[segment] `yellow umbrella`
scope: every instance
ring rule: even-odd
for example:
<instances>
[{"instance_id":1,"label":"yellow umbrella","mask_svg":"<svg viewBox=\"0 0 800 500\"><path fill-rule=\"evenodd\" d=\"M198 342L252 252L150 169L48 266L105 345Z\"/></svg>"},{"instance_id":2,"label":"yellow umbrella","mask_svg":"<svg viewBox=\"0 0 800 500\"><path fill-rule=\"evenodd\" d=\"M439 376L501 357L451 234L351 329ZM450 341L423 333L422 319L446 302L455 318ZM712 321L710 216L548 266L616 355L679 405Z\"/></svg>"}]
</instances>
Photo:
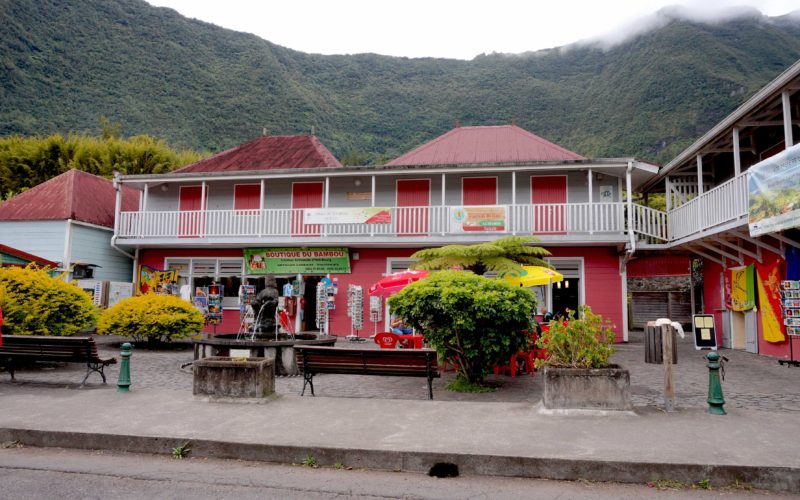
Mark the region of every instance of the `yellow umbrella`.
<instances>
[{"instance_id":1,"label":"yellow umbrella","mask_svg":"<svg viewBox=\"0 0 800 500\"><path fill-rule=\"evenodd\" d=\"M522 266L522 272L519 276L505 275L503 279L516 286L523 286L525 287L541 285L546 285L562 281L564 279L562 274L554 270L538 266Z\"/></svg>"}]
</instances>

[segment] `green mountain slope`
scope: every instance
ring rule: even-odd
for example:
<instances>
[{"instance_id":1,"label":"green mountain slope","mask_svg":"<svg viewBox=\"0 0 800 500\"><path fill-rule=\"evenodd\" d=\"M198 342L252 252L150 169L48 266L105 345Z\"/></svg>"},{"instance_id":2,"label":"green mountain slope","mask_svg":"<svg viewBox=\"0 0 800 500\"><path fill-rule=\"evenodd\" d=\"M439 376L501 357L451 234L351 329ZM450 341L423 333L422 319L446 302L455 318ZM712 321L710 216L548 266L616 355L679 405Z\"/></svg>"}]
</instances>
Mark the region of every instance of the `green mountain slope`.
<instances>
[{"instance_id":1,"label":"green mountain slope","mask_svg":"<svg viewBox=\"0 0 800 500\"><path fill-rule=\"evenodd\" d=\"M513 116L525 128L587 156L635 155L661 161L669 158L800 57L800 19L751 16L713 25L673 19L663 27L605 51L595 46L580 45L514 56L500 55L480 56L471 61L399 58L374 55L326 56L297 52L255 37L183 17L171 10L153 7L139 0L0 0L0 135L97 132L99 115L123 124L124 135L152 134L178 147L217 151L259 135L265 127L270 135L315 132L339 157L353 151L367 153L371 162L393 157L451 128L457 119L464 125L509 123Z\"/></svg>"}]
</instances>

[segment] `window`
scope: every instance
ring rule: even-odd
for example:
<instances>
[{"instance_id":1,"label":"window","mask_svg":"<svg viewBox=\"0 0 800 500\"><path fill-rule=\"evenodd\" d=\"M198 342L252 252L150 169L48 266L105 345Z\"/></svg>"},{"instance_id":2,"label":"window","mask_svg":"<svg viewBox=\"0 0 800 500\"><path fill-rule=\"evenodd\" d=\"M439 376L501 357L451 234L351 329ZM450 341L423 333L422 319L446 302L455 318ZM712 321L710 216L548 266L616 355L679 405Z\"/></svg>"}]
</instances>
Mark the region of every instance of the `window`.
<instances>
[{"instance_id":1,"label":"window","mask_svg":"<svg viewBox=\"0 0 800 500\"><path fill-rule=\"evenodd\" d=\"M192 296L196 287L206 287L216 283L224 286L223 308L238 308L238 291L242 281L243 269L243 258L224 258L220 259L208 258L189 259L185 258L167 258L165 268L179 270L178 285L190 284Z\"/></svg>"}]
</instances>

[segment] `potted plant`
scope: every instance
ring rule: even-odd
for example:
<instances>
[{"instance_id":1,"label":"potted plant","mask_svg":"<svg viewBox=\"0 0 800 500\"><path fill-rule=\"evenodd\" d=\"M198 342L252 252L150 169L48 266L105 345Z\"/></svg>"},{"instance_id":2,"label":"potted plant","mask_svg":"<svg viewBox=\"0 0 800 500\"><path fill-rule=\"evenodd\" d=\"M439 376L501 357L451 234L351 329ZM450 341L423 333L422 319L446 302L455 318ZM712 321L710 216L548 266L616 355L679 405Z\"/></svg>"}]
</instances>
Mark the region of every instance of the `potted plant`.
<instances>
[{"instance_id":1,"label":"potted plant","mask_svg":"<svg viewBox=\"0 0 800 500\"><path fill-rule=\"evenodd\" d=\"M544 408L552 409L631 410L630 385L630 375L626 369L607 363L614 352L614 333L609 322L591 311L589 306L581 306L577 315L573 311L567 321L552 321L536 342L538 347L547 351L547 357L536 360L536 368L544 366Z\"/></svg>"}]
</instances>

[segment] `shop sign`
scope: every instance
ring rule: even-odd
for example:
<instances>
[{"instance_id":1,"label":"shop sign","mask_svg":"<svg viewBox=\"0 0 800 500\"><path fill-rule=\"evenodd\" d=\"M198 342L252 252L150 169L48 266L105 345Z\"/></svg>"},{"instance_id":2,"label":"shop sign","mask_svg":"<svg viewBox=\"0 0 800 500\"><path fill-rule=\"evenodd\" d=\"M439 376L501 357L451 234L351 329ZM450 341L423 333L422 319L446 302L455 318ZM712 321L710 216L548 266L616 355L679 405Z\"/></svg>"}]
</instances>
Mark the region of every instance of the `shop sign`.
<instances>
[{"instance_id":1,"label":"shop sign","mask_svg":"<svg viewBox=\"0 0 800 500\"><path fill-rule=\"evenodd\" d=\"M246 271L247 275L272 274L326 274L330 273L345 274L350 273L350 267L349 252L347 248L335 247L337 248L266 248L244 249Z\"/></svg>"},{"instance_id":2,"label":"shop sign","mask_svg":"<svg viewBox=\"0 0 800 500\"><path fill-rule=\"evenodd\" d=\"M304 224L350 224L354 223L363 224L387 224L391 223L391 208L364 207L341 207L343 208L304 209Z\"/></svg>"},{"instance_id":3,"label":"shop sign","mask_svg":"<svg viewBox=\"0 0 800 500\"><path fill-rule=\"evenodd\" d=\"M748 186L749 200L749 230L752 237L800 226L800 144L798 144L749 168Z\"/></svg>"},{"instance_id":4,"label":"shop sign","mask_svg":"<svg viewBox=\"0 0 800 500\"><path fill-rule=\"evenodd\" d=\"M478 232L505 231L507 216L507 206L470 206L468 207L451 207L450 213L451 225L452 232Z\"/></svg>"}]
</instances>

